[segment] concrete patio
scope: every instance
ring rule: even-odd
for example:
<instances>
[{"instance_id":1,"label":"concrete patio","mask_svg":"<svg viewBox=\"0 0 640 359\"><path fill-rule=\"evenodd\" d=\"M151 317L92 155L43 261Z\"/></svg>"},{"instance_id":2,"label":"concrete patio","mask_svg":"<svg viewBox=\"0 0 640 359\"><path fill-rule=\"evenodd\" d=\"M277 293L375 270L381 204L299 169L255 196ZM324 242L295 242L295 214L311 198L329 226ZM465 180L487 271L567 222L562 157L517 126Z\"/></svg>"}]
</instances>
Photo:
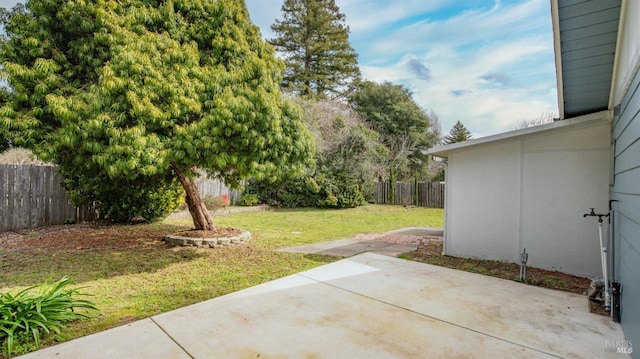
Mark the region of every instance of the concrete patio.
<instances>
[{"instance_id":1,"label":"concrete patio","mask_svg":"<svg viewBox=\"0 0 640 359\"><path fill-rule=\"evenodd\" d=\"M359 255L221 297L31 353L22 358L282 358L594 358L624 358L629 356L617 354L614 343L624 339L620 326L606 317L589 313L586 298L582 296L410 261L373 253Z\"/></svg>"}]
</instances>

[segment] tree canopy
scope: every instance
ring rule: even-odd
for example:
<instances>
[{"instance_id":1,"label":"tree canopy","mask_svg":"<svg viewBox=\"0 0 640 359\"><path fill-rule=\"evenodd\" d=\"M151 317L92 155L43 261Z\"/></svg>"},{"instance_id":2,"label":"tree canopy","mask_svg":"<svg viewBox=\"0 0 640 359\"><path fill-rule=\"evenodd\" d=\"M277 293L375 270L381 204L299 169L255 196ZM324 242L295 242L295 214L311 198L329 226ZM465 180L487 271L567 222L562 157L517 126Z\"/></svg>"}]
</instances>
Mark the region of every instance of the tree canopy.
<instances>
[{"instance_id":1,"label":"tree canopy","mask_svg":"<svg viewBox=\"0 0 640 359\"><path fill-rule=\"evenodd\" d=\"M367 191L378 176L385 171L384 162L388 153L386 147L380 142L378 133L368 128L362 117L346 104L328 100L308 99L298 98L294 100L302 110L302 118L314 138L317 151L313 161L309 163L304 174L293 178L287 178L272 184L265 184L255 180L249 190L258 195L264 201L271 204L286 207L302 207L313 206L337 208L355 207L364 204L369 194Z\"/></svg>"},{"instance_id":2,"label":"tree canopy","mask_svg":"<svg viewBox=\"0 0 640 359\"><path fill-rule=\"evenodd\" d=\"M436 139L434 134L430 130L430 121L428 116L422 108L416 104L412 97L412 92L402 86L387 82L380 84L368 81L361 84L360 88L354 94L351 99L351 103L356 111L360 113L372 129L380 133L383 142L389 149L388 165L390 170L390 178L395 170L400 177L406 179L415 173L416 167L426 166L426 159L422 154L422 150L432 146Z\"/></svg>"},{"instance_id":3,"label":"tree canopy","mask_svg":"<svg viewBox=\"0 0 640 359\"><path fill-rule=\"evenodd\" d=\"M360 77L360 73L357 63L357 55L348 42L349 28L345 24L345 15L341 13L334 0L285 0L282 9L283 19L277 21L271 26L277 37L269 40L283 56L286 63L286 71L282 82L284 89L305 97L345 98L348 93L353 90Z\"/></svg>"},{"instance_id":4,"label":"tree canopy","mask_svg":"<svg viewBox=\"0 0 640 359\"><path fill-rule=\"evenodd\" d=\"M6 151L11 145L11 134L7 127L2 125L4 121L0 117L0 153ZM8 89L6 87L0 86L0 106L3 106L7 101L10 96Z\"/></svg>"},{"instance_id":5,"label":"tree canopy","mask_svg":"<svg viewBox=\"0 0 640 359\"><path fill-rule=\"evenodd\" d=\"M455 125L451 129L449 134L444 136L443 141L444 144L449 144L466 141L472 139L472 135L468 129L458 120Z\"/></svg>"},{"instance_id":6,"label":"tree canopy","mask_svg":"<svg viewBox=\"0 0 640 359\"><path fill-rule=\"evenodd\" d=\"M234 185L247 176L276 178L279 173L296 170L313 152L311 137L299 119L299 111L282 96L279 89L283 64L275 58L273 48L261 39L258 28L250 22L244 1L230 0L176 0L170 1L134 0L89 2L69 0L30 0L25 8L18 6L2 18L7 35L0 48L3 73L13 91L0 111L1 127L10 130L20 144L33 148L40 157L59 165L69 187L80 198L99 200L121 188L166 190L181 182L196 229L215 229L192 179L198 167Z\"/></svg>"}]
</instances>

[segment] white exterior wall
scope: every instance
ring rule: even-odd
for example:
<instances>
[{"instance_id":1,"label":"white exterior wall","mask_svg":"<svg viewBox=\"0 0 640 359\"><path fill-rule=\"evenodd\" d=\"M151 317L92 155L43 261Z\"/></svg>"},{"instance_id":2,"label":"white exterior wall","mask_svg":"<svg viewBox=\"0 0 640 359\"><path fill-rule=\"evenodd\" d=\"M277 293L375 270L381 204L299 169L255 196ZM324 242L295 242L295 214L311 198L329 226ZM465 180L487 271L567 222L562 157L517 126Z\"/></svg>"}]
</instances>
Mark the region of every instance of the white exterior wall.
<instances>
[{"instance_id":1,"label":"white exterior wall","mask_svg":"<svg viewBox=\"0 0 640 359\"><path fill-rule=\"evenodd\" d=\"M513 261L514 254L518 252L518 241L513 239L518 237L519 224L514 214L519 207L519 183L520 143L516 141L476 146L469 150L450 153L446 173L446 186L447 196L445 205L446 215L446 254L458 256L507 261Z\"/></svg>"},{"instance_id":2,"label":"white exterior wall","mask_svg":"<svg viewBox=\"0 0 640 359\"><path fill-rule=\"evenodd\" d=\"M449 255L505 261L519 263L521 250L528 249L530 266L585 276L597 276L601 271L596 219L581 216L594 206L598 213L607 213L609 194L610 132L607 120L602 120L493 142L483 143L450 151L448 156L445 250Z\"/></svg>"}]
</instances>

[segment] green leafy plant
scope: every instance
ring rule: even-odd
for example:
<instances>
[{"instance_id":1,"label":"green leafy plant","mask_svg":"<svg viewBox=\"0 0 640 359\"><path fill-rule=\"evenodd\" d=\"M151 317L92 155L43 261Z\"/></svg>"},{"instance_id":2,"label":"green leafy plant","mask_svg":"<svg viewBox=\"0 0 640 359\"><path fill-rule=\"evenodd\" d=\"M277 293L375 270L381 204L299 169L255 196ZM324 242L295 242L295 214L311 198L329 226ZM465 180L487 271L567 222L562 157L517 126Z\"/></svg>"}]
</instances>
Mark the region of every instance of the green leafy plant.
<instances>
[{"instance_id":1,"label":"green leafy plant","mask_svg":"<svg viewBox=\"0 0 640 359\"><path fill-rule=\"evenodd\" d=\"M243 194L240 198L238 203L242 206L254 206L258 204L259 202L259 198L257 194Z\"/></svg>"},{"instance_id":2,"label":"green leafy plant","mask_svg":"<svg viewBox=\"0 0 640 359\"><path fill-rule=\"evenodd\" d=\"M66 288L70 283L69 277L64 277L51 285L46 283L39 287L35 286L24 289L15 294L7 293L0 293L0 341L2 341L8 355L10 355L15 345L24 339L32 337L38 347L40 344L40 338L43 333L47 334L52 331L59 333L65 323L83 318L89 318L86 314L74 311L79 308L98 310L90 301L75 297L86 295L80 293L78 288L72 289Z\"/></svg>"}]
</instances>

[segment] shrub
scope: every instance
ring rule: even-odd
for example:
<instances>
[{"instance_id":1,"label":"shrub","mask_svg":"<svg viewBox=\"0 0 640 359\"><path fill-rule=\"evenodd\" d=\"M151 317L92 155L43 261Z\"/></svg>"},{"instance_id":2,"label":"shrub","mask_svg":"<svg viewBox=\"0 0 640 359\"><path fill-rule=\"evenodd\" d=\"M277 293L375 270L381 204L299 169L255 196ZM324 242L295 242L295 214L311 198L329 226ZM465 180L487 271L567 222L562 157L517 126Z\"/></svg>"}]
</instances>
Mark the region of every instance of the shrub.
<instances>
[{"instance_id":1,"label":"shrub","mask_svg":"<svg viewBox=\"0 0 640 359\"><path fill-rule=\"evenodd\" d=\"M184 192L178 180L169 176L140 177L132 180L124 178L112 179L107 177L97 176L91 178L70 175L65 177L64 185L73 201L77 205L89 203L94 203L102 218L110 219L116 222L128 222L135 217L142 217L147 222L153 222L170 214L179 204Z\"/></svg>"},{"instance_id":2,"label":"shrub","mask_svg":"<svg viewBox=\"0 0 640 359\"><path fill-rule=\"evenodd\" d=\"M273 206L288 208L303 207L312 207L317 205L320 188L316 182L312 177L304 176L284 179L273 183L265 181L261 182L253 181L246 187L245 194L254 194L258 196L259 202L266 203Z\"/></svg>"},{"instance_id":3,"label":"shrub","mask_svg":"<svg viewBox=\"0 0 640 359\"><path fill-rule=\"evenodd\" d=\"M204 202L208 210L217 210L223 208L225 208L229 206L230 202L228 195L212 196L214 195L208 195L203 198L203 202Z\"/></svg>"},{"instance_id":4,"label":"shrub","mask_svg":"<svg viewBox=\"0 0 640 359\"><path fill-rule=\"evenodd\" d=\"M320 175L322 176L318 176L318 183L321 189L320 198L317 203L317 206L323 208L352 208L366 204L364 193L364 186L356 179L342 176L328 177Z\"/></svg>"},{"instance_id":5,"label":"shrub","mask_svg":"<svg viewBox=\"0 0 640 359\"><path fill-rule=\"evenodd\" d=\"M135 184L120 183L119 188L113 188L110 195L104 195L98 206L99 211L104 218L112 219L117 222L128 222L133 218L138 216L144 218L146 222L153 222L165 217L171 213L177 207L184 192L177 180L164 183L160 183L150 187L146 187Z\"/></svg>"},{"instance_id":6,"label":"shrub","mask_svg":"<svg viewBox=\"0 0 640 359\"><path fill-rule=\"evenodd\" d=\"M331 177L321 174L313 177L308 176L279 181L275 183L253 182L247 187L245 194L255 194L263 202L273 206L278 206L287 208L302 207L345 208L351 208L366 204L364 193L364 185L357 179L340 176Z\"/></svg>"},{"instance_id":7,"label":"shrub","mask_svg":"<svg viewBox=\"0 0 640 359\"><path fill-rule=\"evenodd\" d=\"M249 193L251 194L243 194L240 198L238 203L242 206L254 206L258 204L259 202L259 198L257 194L253 194Z\"/></svg>"},{"instance_id":8,"label":"shrub","mask_svg":"<svg viewBox=\"0 0 640 359\"><path fill-rule=\"evenodd\" d=\"M44 284L36 291L37 286L30 287L15 294L8 293L0 294L0 338L8 355L10 355L15 345L20 344L21 340L32 337L38 347L40 344L41 334L47 334L53 331L59 334L61 328L68 322L89 316L75 311L75 309L82 308L96 310L95 306L90 301L74 298L85 294L79 293L78 289L66 289L70 282L69 278L64 277L51 285Z\"/></svg>"}]
</instances>

